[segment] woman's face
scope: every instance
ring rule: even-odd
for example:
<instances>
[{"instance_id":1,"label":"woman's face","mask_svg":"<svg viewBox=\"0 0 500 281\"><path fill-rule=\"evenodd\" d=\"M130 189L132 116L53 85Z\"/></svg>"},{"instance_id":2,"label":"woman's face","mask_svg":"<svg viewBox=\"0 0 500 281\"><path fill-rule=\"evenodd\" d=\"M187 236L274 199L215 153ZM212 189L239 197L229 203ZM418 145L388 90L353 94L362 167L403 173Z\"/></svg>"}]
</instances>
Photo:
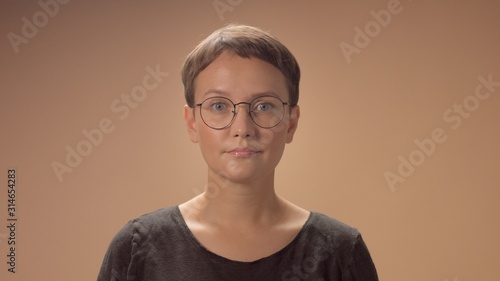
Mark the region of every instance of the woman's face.
<instances>
[{"instance_id":1,"label":"woman's face","mask_svg":"<svg viewBox=\"0 0 500 281\"><path fill-rule=\"evenodd\" d=\"M245 103L236 107L237 114L229 127L218 130L208 127L200 117L200 107L190 108L186 106L184 114L190 138L194 142L199 144L203 156L208 166L210 172L222 175L234 182L250 182L265 177L272 177L284 151L285 144L291 142L296 128L300 112L298 106L291 108L285 105L285 113L282 121L275 127L268 129L257 126L252 120L248 111L249 107ZM224 52L198 75L195 82L195 103L199 104L211 97L224 97L229 99L235 104L242 102L250 102L260 96L268 95L277 97L284 102L288 102L288 92L283 74L272 65L262 60L254 58L243 58L229 52Z\"/></svg>"}]
</instances>

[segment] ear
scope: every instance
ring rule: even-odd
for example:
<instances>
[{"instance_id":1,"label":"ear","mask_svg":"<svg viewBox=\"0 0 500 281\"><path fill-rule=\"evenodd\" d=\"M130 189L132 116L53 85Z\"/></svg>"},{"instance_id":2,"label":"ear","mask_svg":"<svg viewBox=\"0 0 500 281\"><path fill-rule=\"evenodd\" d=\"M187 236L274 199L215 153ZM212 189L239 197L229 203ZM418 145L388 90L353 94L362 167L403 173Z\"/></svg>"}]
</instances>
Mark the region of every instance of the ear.
<instances>
[{"instance_id":1,"label":"ear","mask_svg":"<svg viewBox=\"0 0 500 281\"><path fill-rule=\"evenodd\" d=\"M300 109L298 105L296 105L293 107L289 109L291 110L290 115L289 122L287 132L286 143L291 143L293 139L293 137L297 129L299 119L300 115Z\"/></svg>"},{"instance_id":2,"label":"ear","mask_svg":"<svg viewBox=\"0 0 500 281\"><path fill-rule=\"evenodd\" d=\"M184 109L184 120L185 120L188 133L190 139L193 143L197 143L199 142L196 128L195 115L194 108L192 108L185 104Z\"/></svg>"}]
</instances>

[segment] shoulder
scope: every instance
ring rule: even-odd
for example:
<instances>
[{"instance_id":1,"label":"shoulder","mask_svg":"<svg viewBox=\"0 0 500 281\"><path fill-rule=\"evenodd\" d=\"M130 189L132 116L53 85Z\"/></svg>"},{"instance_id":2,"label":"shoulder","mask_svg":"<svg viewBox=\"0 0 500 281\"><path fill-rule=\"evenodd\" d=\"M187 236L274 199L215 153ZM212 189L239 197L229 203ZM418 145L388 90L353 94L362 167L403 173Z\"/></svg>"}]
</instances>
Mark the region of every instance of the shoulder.
<instances>
[{"instance_id":1,"label":"shoulder","mask_svg":"<svg viewBox=\"0 0 500 281\"><path fill-rule=\"evenodd\" d=\"M178 223L178 208L175 206L157 210L139 217L130 221L123 226L114 237L111 242L105 255L99 274L98 280L133 280L127 279L129 274L137 274L135 271L149 252L151 252L151 247L158 246L158 241L170 239L162 239L167 235L171 235L179 227L173 227L174 224Z\"/></svg>"},{"instance_id":2,"label":"shoulder","mask_svg":"<svg viewBox=\"0 0 500 281\"><path fill-rule=\"evenodd\" d=\"M177 221L179 217L179 212L177 206L171 206L162 208L138 217L129 222L140 225L147 228L153 228L160 225L169 225Z\"/></svg>"},{"instance_id":3,"label":"shoulder","mask_svg":"<svg viewBox=\"0 0 500 281\"><path fill-rule=\"evenodd\" d=\"M129 221L118 232L112 240L112 244L129 244L132 242L138 242L145 237L154 236L154 233L163 232L167 229L172 229L172 226L179 223L179 213L176 206L170 206L140 216Z\"/></svg>"},{"instance_id":4,"label":"shoulder","mask_svg":"<svg viewBox=\"0 0 500 281\"><path fill-rule=\"evenodd\" d=\"M319 232L328 235L343 237L346 239L350 239L355 238L360 234L356 228L342 222L338 220L321 213L311 212L310 218L307 223L307 228L313 231Z\"/></svg>"},{"instance_id":5,"label":"shoulder","mask_svg":"<svg viewBox=\"0 0 500 281\"><path fill-rule=\"evenodd\" d=\"M132 229L133 232L136 239L145 237L154 238L156 233L165 235L172 231L178 231L179 227L182 223L182 218L180 214L179 210L177 206L170 206L145 214L130 221L125 228Z\"/></svg>"},{"instance_id":6,"label":"shoulder","mask_svg":"<svg viewBox=\"0 0 500 281\"><path fill-rule=\"evenodd\" d=\"M342 253L350 253L362 239L359 230L338 220L321 213L312 212L302 231L301 238L304 242L308 241L313 243L317 247L321 247L325 249L329 249L333 252Z\"/></svg>"},{"instance_id":7,"label":"shoulder","mask_svg":"<svg viewBox=\"0 0 500 281\"><path fill-rule=\"evenodd\" d=\"M182 230L178 227L179 223L179 213L176 206L164 208L148 213L129 221L121 228L113 238L109 246L107 255L129 259L136 253L136 251L146 245L152 244L162 239L166 236L178 236L183 234Z\"/></svg>"},{"instance_id":8,"label":"shoulder","mask_svg":"<svg viewBox=\"0 0 500 281\"><path fill-rule=\"evenodd\" d=\"M312 213L307 230L312 233L310 237L320 237L317 243L319 251L323 251L323 255L334 259L339 264L346 279L344 280L378 280L376 269L371 258L369 251L359 231L355 228L335 219L319 213Z\"/></svg>"}]
</instances>

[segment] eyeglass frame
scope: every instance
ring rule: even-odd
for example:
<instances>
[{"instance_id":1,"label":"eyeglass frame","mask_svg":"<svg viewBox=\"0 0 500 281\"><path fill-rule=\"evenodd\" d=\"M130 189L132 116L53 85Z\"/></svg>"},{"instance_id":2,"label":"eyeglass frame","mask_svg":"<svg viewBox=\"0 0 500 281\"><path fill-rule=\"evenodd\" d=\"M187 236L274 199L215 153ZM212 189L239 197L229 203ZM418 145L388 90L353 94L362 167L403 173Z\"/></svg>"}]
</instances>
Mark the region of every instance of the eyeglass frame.
<instances>
[{"instance_id":1,"label":"eyeglass frame","mask_svg":"<svg viewBox=\"0 0 500 281\"><path fill-rule=\"evenodd\" d=\"M261 95L263 96L258 96L253 99L249 102L241 102L235 103L230 99L226 97L220 96L216 96L207 98L200 103L195 104L192 108L199 107L200 109L200 116L205 125L212 129L217 130L222 130L227 128L231 126L236 118L237 113L236 107L239 105L244 104L248 105L248 113L253 123L259 127L265 129L270 129L275 127L280 124L283 120L286 111L285 106L289 106L291 108L295 107L288 102L283 102L279 97L272 95ZM256 122L251 114L252 113L251 106L254 101L260 98L264 98L265 97L270 97L275 98L281 102L284 110L280 120L274 125L270 127L264 127L260 125ZM215 98L220 98L228 100L234 106L232 111L233 115L230 122L226 126L219 128L213 127L207 124L201 112L201 107L206 101ZM291 114L291 110L289 113Z\"/></svg>"}]
</instances>

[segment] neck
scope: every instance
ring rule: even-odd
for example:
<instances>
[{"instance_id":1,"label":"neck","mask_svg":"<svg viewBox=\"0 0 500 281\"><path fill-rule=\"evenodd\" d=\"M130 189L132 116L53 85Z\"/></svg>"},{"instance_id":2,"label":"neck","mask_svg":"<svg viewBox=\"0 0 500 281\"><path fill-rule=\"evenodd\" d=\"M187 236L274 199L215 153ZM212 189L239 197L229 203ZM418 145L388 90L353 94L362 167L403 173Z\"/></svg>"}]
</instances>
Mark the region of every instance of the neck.
<instances>
[{"instance_id":1,"label":"neck","mask_svg":"<svg viewBox=\"0 0 500 281\"><path fill-rule=\"evenodd\" d=\"M199 206L204 206L197 213L207 221L215 225L232 227L237 226L246 227L244 226L266 225L271 224L280 218L282 214L283 201L276 194L274 188L274 172L267 176L256 181L240 182L232 181L220 175L209 172L207 183L204 192L194 199L199 201Z\"/></svg>"}]
</instances>

